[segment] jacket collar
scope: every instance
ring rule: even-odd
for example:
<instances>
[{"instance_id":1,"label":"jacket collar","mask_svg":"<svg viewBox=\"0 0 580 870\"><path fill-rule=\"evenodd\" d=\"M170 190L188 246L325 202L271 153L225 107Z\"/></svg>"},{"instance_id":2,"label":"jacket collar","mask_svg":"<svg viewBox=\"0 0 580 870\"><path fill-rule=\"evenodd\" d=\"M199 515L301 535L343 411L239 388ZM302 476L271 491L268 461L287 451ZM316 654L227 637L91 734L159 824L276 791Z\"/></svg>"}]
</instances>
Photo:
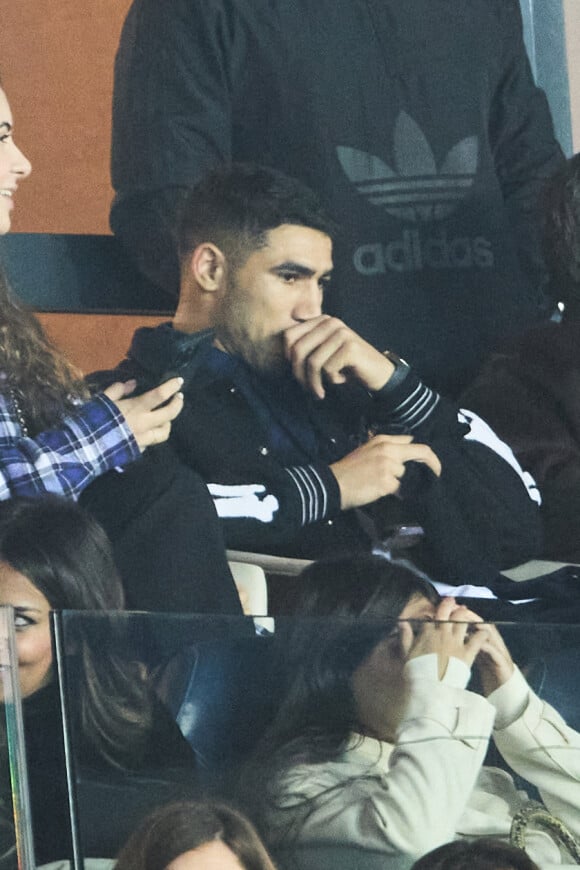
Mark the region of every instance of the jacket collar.
<instances>
[{"instance_id":1,"label":"jacket collar","mask_svg":"<svg viewBox=\"0 0 580 870\"><path fill-rule=\"evenodd\" d=\"M167 372L176 372L187 380L192 378L202 361L207 350L213 345L214 331L209 329L189 334L178 331L168 322L154 328L144 327L137 330L134 334L128 356L136 362L145 370L156 376L160 376Z\"/></svg>"}]
</instances>

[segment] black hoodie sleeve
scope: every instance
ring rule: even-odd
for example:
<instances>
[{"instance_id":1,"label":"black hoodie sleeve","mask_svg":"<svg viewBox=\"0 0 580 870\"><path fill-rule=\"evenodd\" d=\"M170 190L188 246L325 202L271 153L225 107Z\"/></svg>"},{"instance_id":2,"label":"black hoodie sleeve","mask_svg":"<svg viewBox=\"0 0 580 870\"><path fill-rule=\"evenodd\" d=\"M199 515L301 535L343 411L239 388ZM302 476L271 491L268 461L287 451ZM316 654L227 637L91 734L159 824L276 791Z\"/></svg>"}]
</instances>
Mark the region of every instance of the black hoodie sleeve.
<instances>
[{"instance_id":1,"label":"black hoodie sleeve","mask_svg":"<svg viewBox=\"0 0 580 870\"><path fill-rule=\"evenodd\" d=\"M178 291L178 270L174 232L179 204L183 194L212 168L231 159L232 129L232 84L241 77L245 54L243 35L232 11L220 0L170 0L135 0L125 22L116 59L112 135L112 181L116 194L111 213L111 227L132 255L140 269L155 282L176 295Z\"/></svg>"},{"instance_id":2,"label":"black hoodie sleeve","mask_svg":"<svg viewBox=\"0 0 580 870\"><path fill-rule=\"evenodd\" d=\"M437 578L450 582L488 584L498 570L508 568L539 555L542 542L538 490L531 476L524 472L510 449L480 417L468 410L464 410L425 386L410 369L407 377L391 391L388 385L374 397L373 419L382 421L383 431L398 431L412 434L416 442L428 444L441 461L442 472L439 478L423 466L410 462L401 483L400 497L424 528L428 556L427 567Z\"/></svg>"}]
</instances>

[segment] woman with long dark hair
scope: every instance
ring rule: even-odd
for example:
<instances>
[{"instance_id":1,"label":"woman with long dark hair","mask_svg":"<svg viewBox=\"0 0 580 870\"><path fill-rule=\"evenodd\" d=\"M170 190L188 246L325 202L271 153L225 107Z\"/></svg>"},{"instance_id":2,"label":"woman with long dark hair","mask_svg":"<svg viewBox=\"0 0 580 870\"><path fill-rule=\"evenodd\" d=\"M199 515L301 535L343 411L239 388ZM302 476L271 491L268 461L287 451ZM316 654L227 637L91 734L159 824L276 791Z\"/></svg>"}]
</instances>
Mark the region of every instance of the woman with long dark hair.
<instances>
[{"instance_id":1,"label":"woman with long dark hair","mask_svg":"<svg viewBox=\"0 0 580 870\"><path fill-rule=\"evenodd\" d=\"M0 500L15 495L36 495L49 492L75 497L96 477L111 469L122 467L137 459L146 447L167 440L171 424L182 408L181 381L175 378L139 397L127 398L135 387L135 382L117 383L91 399L80 376L50 343L37 320L10 292L5 278L0 270ZM0 236L9 232L17 187L31 173L31 164L14 142L12 116L8 102L0 82Z\"/></svg>"},{"instance_id":2,"label":"woman with long dark hair","mask_svg":"<svg viewBox=\"0 0 580 870\"><path fill-rule=\"evenodd\" d=\"M563 862L555 829L567 825L575 837L580 836L580 736L533 693L494 626L488 625L452 599L440 599L433 587L408 563L390 562L380 557L356 558L311 565L302 575L301 619L287 642L285 697L275 721L242 777L243 806L255 808L250 814L276 857L281 850L327 845L357 848L367 855L416 857L456 837L498 836L508 838L513 820L525 809L525 798L506 771L482 766L491 736L508 765L540 789L545 814L560 817L550 835L544 831L529 833L529 852L539 864ZM483 695L467 689L473 664L477 671Z\"/></svg>"},{"instance_id":3,"label":"woman with long dark hair","mask_svg":"<svg viewBox=\"0 0 580 870\"><path fill-rule=\"evenodd\" d=\"M161 807L148 816L128 840L118 857L114 870L214 870L275 870L273 863L251 823L239 812L225 804L210 801L198 802L182 801Z\"/></svg>"},{"instance_id":4,"label":"woman with long dark hair","mask_svg":"<svg viewBox=\"0 0 580 870\"><path fill-rule=\"evenodd\" d=\"M540 870L537 864L521 849L491 838L483 838L474 842L456 841L443 845L425 855L414 864L411 870Z\"/></svg>"},{"instance_id":5,"label":"woman with long dark hair","mask_svg":"<svg viewBox=\"0 0 580 870\"><path fill-rule=\"evenodd\" d=\"M111 613L123 607L124 596L107 537L95 520L75 503L53 495L37 499L19 497L0 503L0 604L14 607L19 680L24 703L24 721L37 861L41 863L70 856L66 776L58 685L55 678L50 626L51 610L91 611L89 623L76 616L67 635L67 671L74 705L69 725L74 736L77 773L84 768L122 783L123 773L155 772L156 777L193 782L194 756L171 718L154 698L148 687L146 668L132 656L125 638L129 624L122 614ZM123 812L130 813L129 802L123 803Z\"/></svg>"}]
</instances>

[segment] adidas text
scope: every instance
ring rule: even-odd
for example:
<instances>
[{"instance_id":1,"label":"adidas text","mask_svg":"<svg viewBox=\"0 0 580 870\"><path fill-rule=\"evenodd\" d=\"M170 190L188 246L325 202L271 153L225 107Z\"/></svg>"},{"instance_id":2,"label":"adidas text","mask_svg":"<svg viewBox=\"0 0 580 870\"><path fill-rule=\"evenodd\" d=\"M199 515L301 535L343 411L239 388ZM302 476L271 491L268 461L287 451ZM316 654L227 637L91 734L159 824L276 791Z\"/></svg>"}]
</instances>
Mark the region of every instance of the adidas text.
<instances>
[{"instance_id":1,"label":"adidas text","mask_svg":"<svg viewBox=\"0 0 580 870\"><path fill-rule=\"evenodd\" d=\"M355 250L353 258L354 266L358 273L367 276L386 273L388 271L404 272L421 271L425 268L458 270L463 269L486 269L494 267L494 257L491 242L480 235L474 238L460 237L449 239L446 230L434 235L423 234L417 229L405 229L401 239L391 241L385 245L380 243L365 244Z\"/></svg>"}]
</instances>

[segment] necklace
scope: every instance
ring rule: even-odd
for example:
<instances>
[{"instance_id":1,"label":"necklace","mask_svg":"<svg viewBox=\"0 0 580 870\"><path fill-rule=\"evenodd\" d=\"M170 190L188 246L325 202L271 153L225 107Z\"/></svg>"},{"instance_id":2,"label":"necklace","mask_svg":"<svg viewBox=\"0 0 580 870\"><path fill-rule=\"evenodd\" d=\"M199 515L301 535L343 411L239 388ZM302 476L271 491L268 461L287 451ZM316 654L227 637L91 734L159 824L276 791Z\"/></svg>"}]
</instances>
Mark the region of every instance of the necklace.
<instances>
[{"instance_id":1,"label":"necklace","mask_svg":"<svg viewBox=\"0 0 580 870\"><path fill-rule=\"evenodd\" d=\"M16 418L22 431L23 437L28 437L29 433L28 425L26 419L16 392L11 386L9 391Z\"/></svg>"}]
</instances>

